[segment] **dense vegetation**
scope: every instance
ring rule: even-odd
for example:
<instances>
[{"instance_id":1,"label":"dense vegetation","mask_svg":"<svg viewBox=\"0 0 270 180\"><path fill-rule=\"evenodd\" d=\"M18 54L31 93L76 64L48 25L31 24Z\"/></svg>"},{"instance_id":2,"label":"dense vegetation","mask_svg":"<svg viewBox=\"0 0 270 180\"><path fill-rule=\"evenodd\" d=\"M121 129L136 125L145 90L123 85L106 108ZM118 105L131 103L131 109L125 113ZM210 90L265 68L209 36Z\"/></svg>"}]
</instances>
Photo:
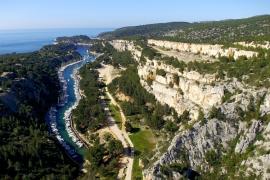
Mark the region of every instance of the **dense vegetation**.
<instances>
[{"instance_id":1,"label":"dense vegetation","mask_svg":"<svg viewBox=\"0 0 270 180\"><path fill-rule=\"evenodd\" d=\"M139 81L139 76L138 76L136 67L130 66L127 70L122 73L121 77L114 79L109 86L109 90L116 93L120 91L126 95L131 97L135 100L132 102L121 102L121 105L124 111L125 115L130 116L141 114L145 117L146 124L151 127L155 129L161 129L164 125L165 122L163 118L164 115L171 115L172 109L165 105L164 106L155 100L154 96L146 91L141 85Z\"/></svg>"},{"instance_id":2,"label":"dense vegetation","mask_svg":"<svg viewBox=\"0 0 270 180\"><path fill-rule=\"evenodd\" d=\"M78 167L72 162L67 157L57 144L57 142L47 132L47 128L45 124L45 114L50 106L57 101L58 93L60 89L57 73L57 67L64 63L76 60L81 57L76 52L76 47L71 45L52 45L47 46L36 52L23 54L13 54L0 56L0 72L1 76L0 83L1 87L0 102L0 112L1 116L0 133L1 144L0 149L0 179L40 179L44 178L51 179L67 179L74 178L78 171Z\"/></svg>"},{"instance_id":3,"label":"dense vegetation","mask_svg":"<svg viewBox=\"0 0 270 180\"><path fill-rule=\"evenodd\" d=\"M204 43L225 43L239 41L260 40L269 40L270 38L269 23L270 25L270 18L269 14L264 16L259 16L243 19L230 20L218 21L202 22L198 23L183 23L185 22L155 24L139 26L129 27L117 29L115 31L101 34L100 37L107 38L130 38L134 36L144 37L151 38L159 38L167 40L179 41L183 42Z\"/></svg>"},{"instance_id":4,"label":"dense vegetation","mask_svg":"<svg viewBox=\"0 0 270 180\"><path fill-rule=\"evenodd\" d=\"M88 130L90 130L94 131L98 129L103 125L105 121L105 117L104 112L99 101L99 97L101 94L100 90L104 85L100 82L98 80L98 72L92 67L96 64L95 63L91 63L82 67L80 70L80 74L81 78L80 83L80 88L82 91L84 95L80 101L78 106L77 107L73 112L73 118L75 122L77 128L80 132L84 133Z\"/></svg>"},{"instance_id":5,"label":"dense vegetation","mask_svg":"<svg viewBox=\"0 0 270 180\"><path fill-rule=\"evenodd\" d=\"M92 172L93 173L98 177L102 177L106 179L117 179L117 177L119 169L119 161L124 149L121 142L120 141L113 138L110 134L106 134L105 141L104 143L101 143L99 138L97 137L92 146L87 154L87 159L91 162L91 166Z\"/></svg>"},{"instance_id":6,"label":"dense vegetation","mask_svg":"<svg viewBox=\"0 0 270 180\"><path fill-rule=\"evenodd\" d=\"M169 23L162 23L146 25L129 27L119 28L112 32L101 33L99 36L106 39L111 38L119 38L137 36L151 37L153 36L162 35L164 32L172 30L176 28L181 28L189 25L189 23L185 22L173 22Z\"/></svg>"},{"instance_id":7,"label":"dense vegetation","mask_svg":"<svg viewBox=\"0 0 270 180\"><path fill-rule=\"evenodd\" d=\"M171 33L172 34L168 33L162 38L170 40L184 42L203 43L223 43L227 44L229 42L246 41L250 41L254 40L259 41L269 40L270 30L269 32L270 15L266 15L264 16L257 16L249 18L244 19L228 20L212 22L195 23L188 27L181 29L181 31L177 30Z\"/></svg>"},{"instance_id":8,"label":"dense vegetation","mask_svg":"<svg viewBox=\"0 0 270 180\"><path fill-rule=\"evenodd\" d=\"M59 37L55 40L59 43L73 44L80 43L91 43L92 41L88 36L82 35L78 35L80 36L65 37Z\"/></svg>"},{"instance_id":9,"label":"dense vegetation","mask_svg":"<svg viewBox=\"0 0 270 180\"><path fill-rule=\"evenodd\" d=\"M99 52L103 52L103 55L99 56L95 61L90 63L91 64L86 65L80 69L80 77L81 75L80 88L84 95L76 109L73 111L74 119L75 123L77 124L77 128L80 132L84 133L88 130L95 131L105 124L105 116L100 101L100 96L104 95L102 91L104 84L98 80L98 73L96 69L100 67L101 62L107 64L111 64L117 67L125 67L132 63L133 63L132 58L130 52L126 52L118 53L109 43L105 43L105 46L103 46L101 41L96 41L91 48L92 51Z\"/></svg>"},{"instance_id":10,"label":"dense vegetation","mask_svg":"<svg viewBox=\"0 0 270 180\"><path fill-rule=\"evenodd\" d=\"M130 52L128 51L120 52L122 53L117 52L117 50L112 47L112 45L107 42L106 42L96 41L91 48L91 50L97 52L97 53L101 53L103 54L99 57L97 59L98 62L102 62L101 61L106 64L110 64L117 68L122 67L126 67L131 64L135 64L135 61L132 60L132 56Z\"/></svg>"},{"instance_id":11,"label":"dense vegetation","mask_svg":"<svg viewBox=\"0 0 270 180\"><path fill-rule=\"evenodd\" d=\"M99 67L102 60L102 58L97 58L95 61L85 65L81 68L79 72L81 80L80 81L80 88L83 95L76 109L72 113L74 121L78 130L86 135L85 138L89 136L88 140L91 145L87 151L86 156L90 163L89 172L82 177L84 179L94 179L98 178L105 179L116 179L120 168L119 162L124 150L121 142L115 139L109 134L100 135L97 131L107 123L101 96L104 96L104 84L99 80L97 68ZM94 47L98 48L99 44ZM100 137L104 137L101 139Z\"/></svg>"}]
</instances>

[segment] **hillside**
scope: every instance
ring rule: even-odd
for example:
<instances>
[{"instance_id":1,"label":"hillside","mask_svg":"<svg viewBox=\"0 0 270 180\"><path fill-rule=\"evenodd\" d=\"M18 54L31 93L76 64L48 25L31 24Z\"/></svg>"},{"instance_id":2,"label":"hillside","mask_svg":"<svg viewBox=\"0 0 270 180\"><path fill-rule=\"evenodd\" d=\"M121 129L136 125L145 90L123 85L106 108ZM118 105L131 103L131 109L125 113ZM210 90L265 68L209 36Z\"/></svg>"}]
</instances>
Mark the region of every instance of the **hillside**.
<instances>
[{"instance_id":1,"label":"hillside","mask_svg":"<svg viewBox=\"0 0 270 180\"><path fill-rule=\"evenodd\" d=\"M108 86L109 90L120 105L127 119L126 128L129 129L129 134L134 145L135 152L133 168L133 179L157 180L162 179L229 179L269 179L270 175L269 156L269 127L270 118L269 91L270 83L269 79L270 67L268 42L255 42L243 45L242 50L229 44L219 45L176 42L145 38L143 39L125 39L103 40L93 49L104 54L100 56L97 68L108 66L112 66L121 73ZM244 33L255 34L256 30Z\"/></svg>"},{"instance_id":2,"label":"hillside","mask_svg":"<svg viewBox=\"0 0 270 180\"><path fill-rule=\"evenodd\" d=\"M102 38L108 39L123 38L131 38L135 36L140 36L148 38L154 38L185 42L202 43L225 43L233 41L237 41L256 40L262 40L269 39L270 33L270 15L265 15L261 16L257 16L244 19L227 20L219 21L199 22L191 23L181 22L167 23L144 25L140 26L128 27L117 29L113 32L103 33L99 35Z\"/></svg>"},{"instance_id":3,"label":"hillside","mask_svg":"<svg viewBox=\"0 0 270 180\"><path fill-rule=\"evenodd\" d=\"M145 25L137 26L125 27L114 30L116 31L101 33L99 36L99 37L107 39L116 38L131 37L136 36L151 37L156 36L161 36L165 33L163 32L168 32L176 29L180 29L189 25L189 23L185 22L172 22L168 23L162 23Z\"/></svg>"},{"instance_id":4,"label":"hillside","mask_svg":"<svg viewBox=\"0 0 270 180\"><path fill-rule=\"evenodd\" d=\"M48 133L48 129L45 123L45 115L52 104L56 103L59 94L60 86L57 73L57 69L63 64L77 60L81 57L76 51L76 47L72 45L48 45L38 51L30 53L2 55L0 57L0 113L1 117L0 134L1 143L0 150L0 179L72 179L78 175L79 167L69 159L56 140Z\"/></svg>"}]
</instances>

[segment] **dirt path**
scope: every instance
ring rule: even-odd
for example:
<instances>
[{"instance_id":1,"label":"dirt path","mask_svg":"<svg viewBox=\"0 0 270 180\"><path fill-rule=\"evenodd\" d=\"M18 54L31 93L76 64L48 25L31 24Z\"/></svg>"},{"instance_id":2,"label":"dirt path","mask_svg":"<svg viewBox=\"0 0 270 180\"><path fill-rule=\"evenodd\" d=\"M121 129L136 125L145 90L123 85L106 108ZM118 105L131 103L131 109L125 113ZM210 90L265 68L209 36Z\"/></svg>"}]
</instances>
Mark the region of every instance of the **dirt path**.
<instances>
[{"instance_id":1,"label":"dirt path","mask_svg":"<svg viewBox=\"0 0 270 180\"><path fill-rule=\"evenodd\" d=\"M107 84L111 83L113 79L119 76L120 70L119 70L115 68L111 65L109 65L101 64L102 67L98 69L99 75L99 76L103 78L105 82L105 84Z\"/></svg>"},{"instance_id":2,"label":"dirt path","mask_svg":"<svg viewBox=\"0 0 270 180\"><path fill-rule=\"evenodd\" d=\"M125 180L131 180L132 178L132 172L134 157L134 146L127 133L125 127L126 118L120 106L115 100L109 92L107 87L105 88L106 92L106 93L110 100L112 104L118 107L121 115L122 123L122 128L120 132L117 130L120 130L114 120L114 124L117 128L114 129L113 132L118 134L119 138L120 138L124 141L121 141L125 149L125 152L127 160L127 166L125 174ZM113 119L112 117L109 119ZM122 139L123 138L125 139Z\"/></svg>"},{"instance_id":3,"label":"dirt path","mask_svg":"<svg viewBox=\"0 0 270 180\"><path fill-rule=\"evenodd\" d=\"M111 103L119 108L122 121L122 128L120 129L117 124L115 120L112 116L106 103L104 99L103 104L107 117L108 123L108 127L111 133L116 138L121 141L122 144L125 150L124 155L124 156L121 161L123 166L122 167L119 172L118 177L120 179L131 180L132 178L132 170L133 166L134 154L133 144L130 139L126 131L125 126L126 118L120 106L109 92L107 87L106 86L105 90L108 97ZM115 69L113 66L109 65L102 65L102 66L99 70L98 68L99 74L99 76L104 80L107 85L115 78L119 76L119 70Z\"/></svg>"}]
</instances>

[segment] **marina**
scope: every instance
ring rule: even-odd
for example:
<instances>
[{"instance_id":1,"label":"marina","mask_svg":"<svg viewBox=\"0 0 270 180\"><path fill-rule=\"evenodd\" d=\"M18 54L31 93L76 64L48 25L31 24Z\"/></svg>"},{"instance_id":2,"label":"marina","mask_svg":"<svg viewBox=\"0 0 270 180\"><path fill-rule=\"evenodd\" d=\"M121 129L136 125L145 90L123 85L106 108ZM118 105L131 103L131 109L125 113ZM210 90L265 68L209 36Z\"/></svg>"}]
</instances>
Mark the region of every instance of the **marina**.
<instances>
[{"instance_id":1,"label":"marina","mask_svg":"<svg viewBox=\"0 0 270 180\"><path fill-rule=\"evenodd\" d=\"M89 62L94 60L94 56L90 55L86 47L82 46L78 46L78 52L82 55L82 60L77 61L61 67L58 72L58 77L62 88L61 89L60 95L58 99L58 103L54 106L50 108L46 119L49 126L50 131L55 137L71 158L80 164L83 162L83 157L85 153L85 148L86 144L81 140L76 130L73 126L71 115L72 115L72 110L76 108L81 98L79 91L79 80L77 77L80 67Z\"/></svg>"}]
</instances>

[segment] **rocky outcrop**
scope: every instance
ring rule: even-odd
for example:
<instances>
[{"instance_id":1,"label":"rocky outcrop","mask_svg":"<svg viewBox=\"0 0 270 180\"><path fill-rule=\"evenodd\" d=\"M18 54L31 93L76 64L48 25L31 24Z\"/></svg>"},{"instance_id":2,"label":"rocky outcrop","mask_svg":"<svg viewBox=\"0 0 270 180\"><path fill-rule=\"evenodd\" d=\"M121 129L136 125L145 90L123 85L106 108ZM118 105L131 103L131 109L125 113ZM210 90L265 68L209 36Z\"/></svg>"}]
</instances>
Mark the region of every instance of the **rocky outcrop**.
<instances>
[{"instance_id":1,"label":"rocky outcrop","mask_svg":"<svg viewBox=\"0 0 270 180\"><path fill-rule=\"evenodd\" d=\"M114 40L109 43L117 50L120 51L130 51L133 56L135 60L139 61L142 53L141 54L141 49L140 47L135 45L133 41L121 40Z\"/></svg>"},{"instance_id":2,"label":"rocky outcrop","mask_svg":"<svg viewBox=\"0 0 270 180\"><path fill-rule=\"evenodd\" d=\"M251 172L255 171L257 175L261 174L264 179L269 178L269 161L270 139L270 122L266 128L262 120L257 119L242 121L246 118L246 113L249 111L259 112L260 117L270 114L270 93L268 89L251 87L239 81L235 78L216 79L216 74L201 74L195 71L180 70L159 60L150 60L145 57L146 62L138 64L138 73L142 86L149 92L153 94L158 101L171 107L180 115L187 109L190 113L189 129L180 123L180 127L176 135L170 143L169 147L156 161L143 171L144 179L167 179L162 170L164 166L168 167L171 164L188 162L192 170L211 171L211 167L206 160L206 154L210 149L216 152L221 149L225 150L229 148L236 154L244 154L249 151L251 146L254 147L253 152L243 160L239 166L243 167L247 167L247 172ZM243 55L249 58L258 54L254 52L238 50L234 48L224 49L219 45L194 44L149 40L148 43L167 48L196 54L200 54L217 57L222 56L230 56L236 59ZM110 43L119 51L130 51L136 60L140 63L141 49L132 42L123 40L115 40ZM211 117L211 111L216 108L220 112L216 118ZM198 122L198 117L201 110L205 113L203 122ZM172 172L173 179L179 179L183 176L178 172ZM264 139L257 140L260 133ZM234 145L229 144L232 140L236 140ZM226 174L226 167L222 167L224 171ZM221 152L226 154L226 151Z\"/></svg>"},{"instance_id":3,"label":"rocky outcrop","mask_svg":"<svg viewBox=\"0 0 270 180\"><path fill-rule=\"evenodd\" d=\"M269 94L265 94L267 95L265 96L263 104L261 104L260 109L262 115L269 114L270 112L270 93L267 93Z\"/></svg>"},{"instance_id":4,"label":"rocky outcrop","mask_svg":"<svg viewBox=\"0 0 270 180\"><path fill-rule=\"evenodd\" d=\"M250 144L254 142L255 139L257 134L262 130L262 122L254 120L253 120L250 128L246 129L246 130L242 136L241 135L240 140L237 144L235 148L235 152L238 153L244 153L247 148L248 148Z\"/></svg>"},{"instance_id":5,"label":"rocky outcrop","mask_svg":"<svg viewBox=\"0 0 270 180\"><path fill-rule=\"evenodd\" d=\"M168 104L169 106L174 108L180 115L186 110L190 111L192 119L196 119L200 108L206 112L210 110L213 106L221 104L222 98L224 94L224 86L220 84L210 85L215 79L214 75L202 75L194 71L186 72L188 71L180 72L175 68L169 65L164 64L154 60L150 61L148 60L145 65L138 67L138 73L141 79L142 85L151 93L155 95L156 99L162 103ZM161 76L156 74L156 69L162 69L166 71L166 76ZM152 84L147 84L147 79L151 76L152 80Z\"/></svg>"},{"instance_id":6,"label":"rocky outcrop","mask_svg":"<svg viewBox=\"0 0 270 180\"><path fill-rule=\"evenodd\" d=\"M226 148L228 142L236 137L238 130L232 125L228 123L220 121L216 119L213 119L208 121L205 125L201 126L198 122L192 129L193 130L186 131L178 135L172 140L171 145L168 149L166 153L162 155L160 159L153 165L153 167L144 172L146 179L149 180L161 179L162 175L161 168L164 165L168 165L174 163L182 163L184 158L188 160L192 168L195 170L199 168L204 169L207 167L207 163L205 160L205 155L209 150L216 149L216 145Z\"/></svg>"},{"instance_id":7,"label":"rocky outcrop","mask_svg":"<svg viewBox=\"0 0 270 180\"><path fill-rule=\"evenodd\" d=\"M148 39L148 44L165 48L179 51L190 52L195 54L199 54L211 56L217 58L221 56L232 57L235 59L237 59L242 56L249 58L254 57L252 56L256 56L259 54L256 52L250 51L240 50L236 48L229 48L227 49L223 48L223 45L197 44L186 43L176 42L166 41L156 40L150 39L149 41Z\"/></svg>"},{"instance_id":8,"label":"rocky outcrop","mask_svg":"<svg viewBox=\"0 0 270 180\"><path fill-rule=\"evenodd\" d=\"M249 42L236 42L233 44L240 45L246 47L258 48L269 49L270 49L270 42L268 41L264 41L263 43Z\"/></svg>"},{"instance_id":9,"label":"rocky outcrop","mask_svg":"<svg viewBox=\"0 0 270 180\"><path fill-rule=\"evenodd\" d=\"M187 155L189 164L194 171L198 169L208 171L208 164L205 160L205 153L209 150L222 148L226 149L229 141L239 138L233 151L240 154L245 153L247 148L254 144L258 149L257 135L263 131L264 127L263 122L254 119L249 127L247 123L240 120L244 117L243 113L250 111L251 106L255 105L262 100L260 107L261 115L269 114L269 93L267 89L263 88L259 89L257 88L249 87L233 78L228 81L215 79L215 75L207 74L203 75L197 72L184 70L182 73L178 69L157 60L147 60L145 64L138 66L138 73L141 80L141 84L151 93L155 95L156 99L162 103L165 103L172 107L180 114L185 110L190 111L191 117L195 123L198 116L199 110L203 110L206 114L205 118L208 119L206 124L196 123L191 129L183 131L184 129L180 127L180 133L172 140L171 145L165 153L148 169L143 172L146 179L162 179L163 175L161 170L163 165L169 165L175 163L181 163L183 159L183 154ZM209 119L209 115L212 107L219 108L224 116L223 120ZM222 101L225 94L225 90L232 95L226 102ZM270 137L268 138L266 130L265 140L260 142L262 144L270 144ZM166 73L162 75L157 74L157 69L163 69ZM266 173L265 169L266 163L264 167L260 167L262 172ZM265 173L265 177L269 176Z\"/></svg>"},{"instance_id":10,"label":"rocky outcrop","mask_svg":"<svg viewBox=\"0 0 270 180\"><path fill-rule=\"evenodd\" d=\"M266 154L254 158L250 158L247 160L242 162L242 166L243 165L247 167L246 174L254 174L254 172L257 176L261 176L261 179L268 180L270 179L270 154Z\"/></svg>"}]
</instances>

